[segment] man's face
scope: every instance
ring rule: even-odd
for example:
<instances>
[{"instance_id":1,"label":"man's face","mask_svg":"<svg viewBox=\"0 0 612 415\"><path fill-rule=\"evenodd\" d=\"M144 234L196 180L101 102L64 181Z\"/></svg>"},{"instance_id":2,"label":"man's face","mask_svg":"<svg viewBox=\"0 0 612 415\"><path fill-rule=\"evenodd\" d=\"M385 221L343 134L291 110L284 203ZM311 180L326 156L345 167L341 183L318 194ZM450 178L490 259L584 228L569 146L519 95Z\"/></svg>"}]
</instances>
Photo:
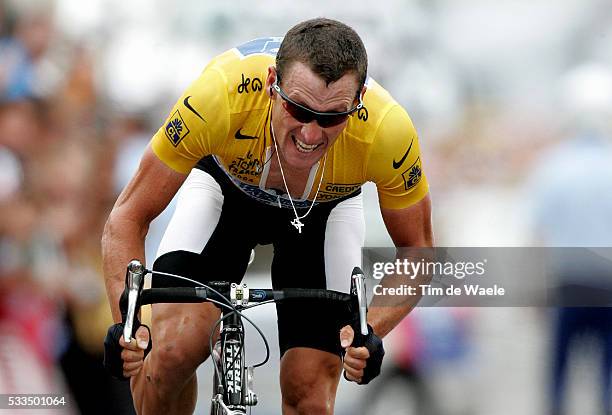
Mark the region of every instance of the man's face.
<instances>
[{"instance_id":1,"label":"man's face","mask_svg":"<svg viewBox=\"0 0 612 415\"><path fill-rule=\"evenodd\" d=\"M272 90L273 107L272 112L272 120L274 132L280 155L284 162L296 170L304 170L309 169L320 160L346 126L347 120L337 125L325 128L321 127L316 120L307 123L303 123L294 118L283 106L283 99L277 91ZM355 100L358 84L356 74L350 73L345 75L337 81L326 85L325 81L315 74L304 64L298 62L291 65L283 76L282 81L279 85L288 98L305 107L320 112L342 112L353 108L356 104ZM274 68L270 68L267 83L267 90L271 87L276 79L276 73Z\"/></svg>"}]
</instances>

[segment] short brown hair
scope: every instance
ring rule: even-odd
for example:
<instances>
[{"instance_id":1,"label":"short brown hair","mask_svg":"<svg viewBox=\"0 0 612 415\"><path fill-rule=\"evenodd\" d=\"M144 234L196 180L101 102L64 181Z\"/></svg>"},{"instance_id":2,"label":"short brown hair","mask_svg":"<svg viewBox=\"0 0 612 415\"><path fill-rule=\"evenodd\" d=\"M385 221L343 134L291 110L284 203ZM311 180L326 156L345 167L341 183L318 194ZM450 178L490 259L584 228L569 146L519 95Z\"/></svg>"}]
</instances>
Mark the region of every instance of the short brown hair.
<instances>
[{"instance_id":1,"label":"short brown hair","mask_svg":"<svg viewBox=\"0 0 612 415\"><path fill-rule=\"evenodd\" d=\"M276 70L279 78L294 62L300 62L306 65L329 85L348 73L355 72L359 85L357 95L366 81L367 71L367 54L362 41L359 36L352 28L345 24L335 20L324 18L316 18L299 23L288 31L283 40L276 56Z\"/></svg>"}]
</instances>

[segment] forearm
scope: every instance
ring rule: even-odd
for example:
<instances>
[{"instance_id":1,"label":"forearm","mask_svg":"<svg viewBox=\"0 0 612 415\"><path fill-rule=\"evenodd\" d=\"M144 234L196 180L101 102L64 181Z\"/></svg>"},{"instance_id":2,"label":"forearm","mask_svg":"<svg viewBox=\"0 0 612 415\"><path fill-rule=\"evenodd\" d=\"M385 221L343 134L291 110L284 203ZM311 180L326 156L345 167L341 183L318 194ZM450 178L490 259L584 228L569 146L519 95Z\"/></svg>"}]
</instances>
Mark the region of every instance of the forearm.
<instances>
[{"instance_id":1,"label":"forearm","mask_svg":"<svg viewBox=\"0 0 612 415\"><path fill-rule=\"evenodd\" d=\"M434 247L434 241L431 217L431 197L427 195L420 201L411 207L397 210L380 208L388 231L396 246L395 260L417 263L423 260L427 261L434 257L434 251L430 248ZM384 337L415 307L422 297L421 285L428 285L432 277L421 271L411 275L398 272L385 276L380 282L380 290L376 291L369 308L368 315L368 322L379 337ZM396 290L383 292L383 288Z\"/></svg>"},{"instance_id":2,"label":"forearm","mask_svg":"<svg viewBox=\"0 0 612 415\"><path fill-rule=\"evenodd\" d=\"M398 325L401 321L410 311L413 308L409 306L398 306L394 307L384 306L375 306L368 309L368 324L370 324L375 334L381 338L385 337L394 327Z\"/></svg>"},{"instance_id":3,"label":"forearm","mask_svg":"<svg viewBox=\"0 0 612 415\"><path fill-rule=\"evenodd\" d=\"M381 338L387 335L417 304L422 297L419 285L429 282L429 277L421 275L411 279L410 277L397 275L388 275L382 279L369 307L368 314L368 322L372 327L375 333ZM394 295L386 294L393 291L383 291L386 290L395 290L395 292L402 292L402 295Z\"/></svg>"},{"instance_id":4,"label":"forearm","mask_svg":"<svg viewBox=\"0 0 612 415\"><path fill-rule=\"evenodd\" d=\"M119 299L125 287L125 276L127 264L133 259L139 259L143 264L145 263L144 242L148 226L136 222L127 218L123 217L120 213L113 211L110 216L106 224L103 235L102 240L103 269L107 294L114 322L121 322L121 314L119 308Z\"/></svg>"}]
</instances>

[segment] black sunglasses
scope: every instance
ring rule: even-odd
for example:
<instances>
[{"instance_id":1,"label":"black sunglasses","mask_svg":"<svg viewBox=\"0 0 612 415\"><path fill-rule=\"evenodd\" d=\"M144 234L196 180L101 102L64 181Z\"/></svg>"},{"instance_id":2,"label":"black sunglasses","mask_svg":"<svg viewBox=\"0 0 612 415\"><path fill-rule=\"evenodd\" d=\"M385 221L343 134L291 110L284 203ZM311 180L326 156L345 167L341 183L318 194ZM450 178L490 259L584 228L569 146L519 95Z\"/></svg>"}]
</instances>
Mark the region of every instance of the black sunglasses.
<instances>
[{"instance_id":1,"label":"black sunglasses","mask_svg":"<svg viewBox=\"0 0 612 415\"><path fill-rule=\"evenodd\" d=\"M319 126L323 128L333 127L342 123L351 115L363 107L361 96L359 96L359 103L350 110L342 112L320 112L311 109L290 99L280 87L277 80L272 86L275 91L280 95L283 100L283 107L293 118L302 123L307 124L315 120L316 120Z\"/></svg>"}]
</instances>

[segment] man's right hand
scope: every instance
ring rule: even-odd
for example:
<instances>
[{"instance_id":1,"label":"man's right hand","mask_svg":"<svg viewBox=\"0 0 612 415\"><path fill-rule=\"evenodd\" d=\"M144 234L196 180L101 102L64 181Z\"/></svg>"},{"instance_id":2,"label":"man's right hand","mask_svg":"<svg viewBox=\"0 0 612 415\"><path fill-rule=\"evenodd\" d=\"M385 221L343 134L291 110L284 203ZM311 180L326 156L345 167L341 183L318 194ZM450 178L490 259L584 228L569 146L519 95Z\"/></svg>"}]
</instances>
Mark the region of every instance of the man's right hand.
<instances>
[{"instance_id":1,"label":"man's right hand","mask_svg":"<svg viewBox=\"0 0 612 415\"><path fill-rule=\"evenodd\" d=\"M104 361L104 365L109 372L115 377L122 380L126 380L131 377L136 375L141 369L144 363L144 359L150 350L150 333L147 326L141 325L137 330L135 334L136 339L132 338L130 342L126 343L123 337L123 324L119 323L110 327L104 342L105 350Z\"/></svg>"}]
</instances>

